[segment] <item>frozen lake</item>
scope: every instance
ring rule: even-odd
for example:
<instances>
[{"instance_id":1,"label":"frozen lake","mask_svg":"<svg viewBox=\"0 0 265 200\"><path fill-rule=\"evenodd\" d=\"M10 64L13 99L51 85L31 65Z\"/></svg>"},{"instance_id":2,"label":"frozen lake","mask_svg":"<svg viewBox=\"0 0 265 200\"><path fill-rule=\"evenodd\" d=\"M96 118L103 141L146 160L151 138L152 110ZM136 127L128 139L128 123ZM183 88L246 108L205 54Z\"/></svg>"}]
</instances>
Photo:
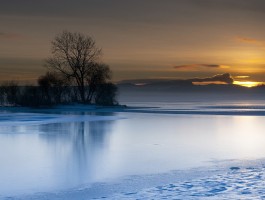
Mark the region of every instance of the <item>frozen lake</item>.
<instances>
[{"instance_id":1,"label":"frozen lake","mask_svg":"<svg viewBox=\"0 0 265 200\"><path fill-rule=\"evenodd\" d=\"M220 161L233 159L240 160L255 160L265 157L265 117L259 116L189 115L129 113L108 113L104 114L86 113L71 115L62 114L0 113L0 134L0 198L46 192L53 192L85 187L89 187L95 183L116 181L133 175L142 176L150 174L168 173L173 170L183 170L206 166L212 166Z\"/></svg>"}]
</instances>

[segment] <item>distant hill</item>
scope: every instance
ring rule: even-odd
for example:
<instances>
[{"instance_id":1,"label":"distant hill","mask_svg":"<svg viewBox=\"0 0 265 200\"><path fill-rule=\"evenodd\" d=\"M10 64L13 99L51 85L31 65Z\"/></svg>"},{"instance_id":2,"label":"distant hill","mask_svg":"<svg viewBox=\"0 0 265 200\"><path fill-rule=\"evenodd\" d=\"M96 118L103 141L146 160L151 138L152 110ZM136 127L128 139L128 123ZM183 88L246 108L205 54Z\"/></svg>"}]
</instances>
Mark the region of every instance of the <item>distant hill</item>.
<instances>
[{"instance_id":1,"label":"distant hill","mask_svg":"<svg viewBox=\"0 0 265 200\"><path fill-rule=\"evenodd\" d=\"M229 84L220 84L198 85L194 85L191 80L148 80L148 82L144 80L133 80L131 81L123 81L117 84L119 91L119 99L121 102L126 101L151 101L155 100L162 101L188 101L201 100L199 101L208 100L265 100L265 86L260 86L249 88L237 85Z\"/></svg>"}]
</instances>

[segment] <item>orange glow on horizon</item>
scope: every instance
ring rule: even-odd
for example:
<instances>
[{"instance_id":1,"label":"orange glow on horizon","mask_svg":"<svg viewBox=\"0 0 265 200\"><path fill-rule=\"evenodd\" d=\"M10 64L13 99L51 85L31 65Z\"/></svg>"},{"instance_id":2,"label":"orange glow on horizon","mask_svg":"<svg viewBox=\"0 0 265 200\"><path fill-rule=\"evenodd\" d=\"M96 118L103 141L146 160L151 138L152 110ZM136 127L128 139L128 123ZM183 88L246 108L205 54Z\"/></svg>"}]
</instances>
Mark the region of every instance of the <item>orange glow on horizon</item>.
<instances>
[{"instance_id":1,"label":"orange glow on horizon","mask_svg":"<svg viewBox=\"0 0 265 200\"><path fill-rule=\"evenodd\" d=\"M258 86L264 84L263 82L248 81L234 81L233 84L242 86L251 88L252 87Z\"/></svg>"},{"instance_id":2,"label":"orange glow on horizon","mask_svg":"<svg viewBox=\"0 0 265 200\"><path fill-rule=\"evenodd\" d=\"M191 82L195 85L209 85L213 84L218 85L226 85L227 83L219 81L205 81L203 82Z\"/></svg>"}]
</instances>

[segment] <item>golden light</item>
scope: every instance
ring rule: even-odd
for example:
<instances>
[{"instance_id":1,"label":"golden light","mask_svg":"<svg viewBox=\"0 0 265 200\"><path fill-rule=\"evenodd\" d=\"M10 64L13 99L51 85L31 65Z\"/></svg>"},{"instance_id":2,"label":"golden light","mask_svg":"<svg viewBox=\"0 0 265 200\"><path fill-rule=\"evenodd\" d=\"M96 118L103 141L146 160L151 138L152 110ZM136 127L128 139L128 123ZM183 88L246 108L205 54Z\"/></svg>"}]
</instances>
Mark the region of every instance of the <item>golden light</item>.
<instances>
[{"instance_id":1,"label":"golden light","mask_svg":"<svg viewBox=\"0 0 265 200\"><path fill-rule=\"evenodd\" d=\"M206 81L204 82L191 82L195 85L205 85L214 84L220 85L224 85L228 84L220 81Z\"/></svg>"},{"instance_id":2,"label":"golden light","mask_svg":"<svg viewBox=\"0 0 265 200\"><path fill-rule=\"evenodd\" d=\"M243 59L240 61L246 64L263 64L265 62L264 58L253 58L249 59Z\"/></svg>"},{"instance_id":3,"label":"golden light","mask_svg":"<svg viewBox=\"0 0 265 200\"><path fill-rule=\"evenodd\" d=\"M234 78L242 79L249 78L249 76L237 76Z\"/></svg>"},{"instance_id":4,"label":"golden light","mask_svg":"<svg viewBox=\"0 0 265 200\"><path fill-rule=\"evenodd\" d=\"M234 81L233 84L242 86L246 87L250 87L248 88L258 86L264 83L260 82L250 81Z\"/></svg>"}]
</instances>

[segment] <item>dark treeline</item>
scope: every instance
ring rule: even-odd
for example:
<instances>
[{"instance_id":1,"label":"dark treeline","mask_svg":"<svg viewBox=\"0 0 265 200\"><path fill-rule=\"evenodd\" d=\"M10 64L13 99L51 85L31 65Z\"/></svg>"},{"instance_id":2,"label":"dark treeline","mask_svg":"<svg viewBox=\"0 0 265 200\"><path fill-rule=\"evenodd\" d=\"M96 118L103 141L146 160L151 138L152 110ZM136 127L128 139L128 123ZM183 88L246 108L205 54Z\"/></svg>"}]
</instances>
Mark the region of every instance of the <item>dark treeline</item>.
<instances>
[{"instance_id":1,"label":"dark treeline","mask_svg":"<svg viewBox=\"0 0 265 200\"><path fill-rule=\"evenodd\" d=\"M104 105L116 105L117 103L116 98L117 86L110 82L111 78L111 71L108 65L104 64L100 60L102 54L101 50L97 47L93 38L79 33L73 33L66 31L64 31L55 37L51 44L52 46L52 54L50 58L46 59L45 66L47 69L47 73L39 77L36 86L21 86L16 82L13 81L4 83L0 86L0 102L2 106L29 106L33 107L44 106L50 106L60 104L78 103Z\"/></svg>"},{"instance_id":2,"label":"dark treeline","mask_svg":"<svg viewBox=\"0 0 265 200\"><path fill-rule=\"evenodd\" d=\"M33 107L52 106L62 104L83 103L79 95L77 86L65 85L42 85L34 86L30 85L26 86L19 86L14 80L9 82L3 83L0 87L0 106L18 106ZM116 97L117 89L116 85L110 83L98 84L97 88L90 103L90 104L94 104L107 106L116 105L118 104L115 98ZM87 87L86 90L90 90Z\"/></svg>"}]
</instances>

